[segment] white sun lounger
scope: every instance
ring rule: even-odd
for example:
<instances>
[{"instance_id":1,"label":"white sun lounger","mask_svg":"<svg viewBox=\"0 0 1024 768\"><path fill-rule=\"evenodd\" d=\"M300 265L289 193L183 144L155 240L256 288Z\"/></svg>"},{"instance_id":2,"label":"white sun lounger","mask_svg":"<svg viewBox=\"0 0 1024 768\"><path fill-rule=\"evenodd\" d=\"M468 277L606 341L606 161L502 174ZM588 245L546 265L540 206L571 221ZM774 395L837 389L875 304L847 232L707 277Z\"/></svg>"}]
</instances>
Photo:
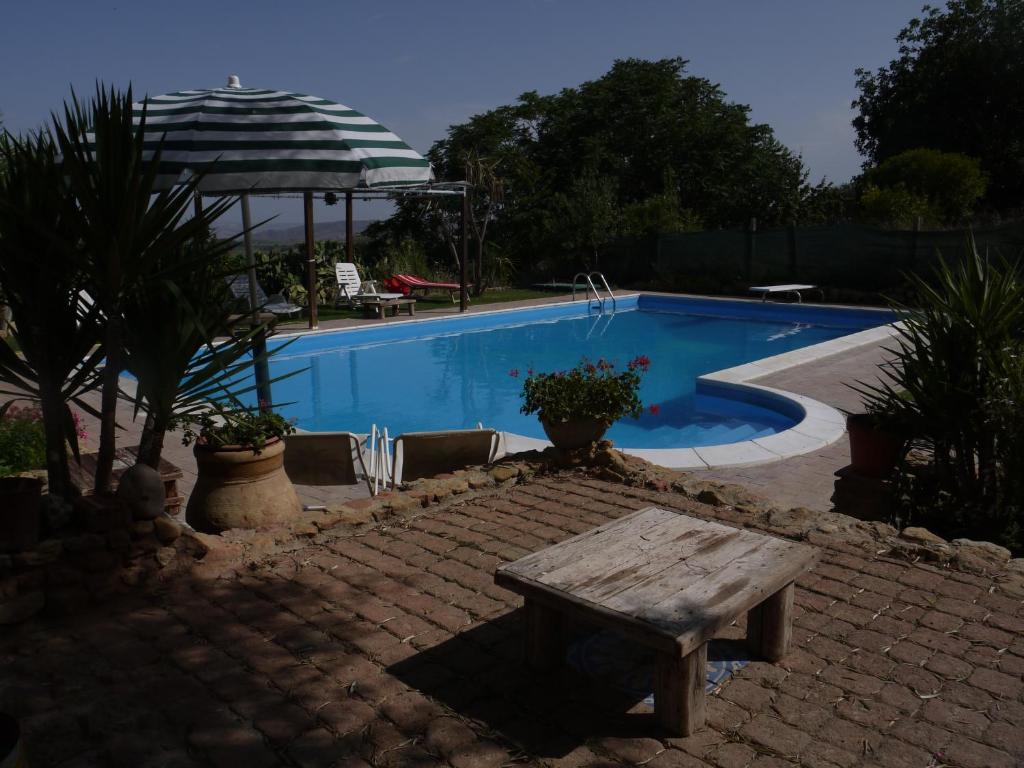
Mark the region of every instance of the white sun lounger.
<instances>
[{"instance_id":1,"label":"white sun lounger","mask_svg":"<svg viewBox=\"0 0 1024 768\"><path fill-rule=\"evenodd\" d=\"M373 280L363 281L360 277L355 263L340 263L335 264L335 270L338 289L335 300L335 307L343 303L352 308L365 302L377 302L401 299L404 294L396 293L378 293Z\"/></svg>"}]
</instances>

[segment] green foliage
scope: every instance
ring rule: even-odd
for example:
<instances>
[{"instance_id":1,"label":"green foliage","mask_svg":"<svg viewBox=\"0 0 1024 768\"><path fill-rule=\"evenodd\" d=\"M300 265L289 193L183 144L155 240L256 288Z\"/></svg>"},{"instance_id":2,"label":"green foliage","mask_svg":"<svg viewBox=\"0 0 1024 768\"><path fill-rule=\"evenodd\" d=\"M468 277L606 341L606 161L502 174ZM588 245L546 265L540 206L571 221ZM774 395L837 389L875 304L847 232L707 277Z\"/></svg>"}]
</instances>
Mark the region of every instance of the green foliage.
<instances>
[{"instance_id":1,"label":"green foliage","mask_svg":"<svg viewBox=\"0 0 1024 768\"><path fill-rule=\"evenodd\" d=\"M551 422L570 422L584 420L595 420L609 425L627 415L638 419L644 409L639 397L641 374L648 370L651 361L645 356L639 356L628 363L626 371L615 373L613 364L603 359L593 363L585 358L575 367L566 371L534 374L531 370L523 383L521 412L525 414L538 413L539 418ZM513 370L509 375L518 376L518 370Z\"/></svg>"},{"instance_id":2,"label":"green foliage","mask_svg":"<svg viewBox=\"0 0 1024 768\"><path fill-rule=\"evenodd\" d=\"M115 443L115 411L119 388L119 378L130 350L125 349L126 328L123 308L128 294L159 271L162 258L208 236L210 224L235 202L227 197L205 208L199 216L192 216L194 192L199 179L156 193L158 162L163 148L144 145L145 115L135 124L132 89L122 92L97 84L95 94L87 104L74 97L64 106L63 119L54 116L52 129L61 158L60 168L67 181L66 193L73 202L73 224L84 260L83 271L87 290L103 315L105 358L102 372L101 419L95 485L100 494L109 491Z\"/></svg>"},{"instance_id":3,"label":"green foliage","mask_svg":"<svg viewBox=\"0 0 1024 768\"><path fill-rule=\"evenodd\" d=\"M546 97L529 91L515 102L475 116L456 126L428 152L439 179L463 179L466 157L483 158L503 186L499 206L491 198L475 200L474 206L492 205L491 240L519 271L529 273L540 263L563 263L567 246L592 259L596 241L598 253L607 237L645 232L665 226L674 231L691 228L698 222L713 228L741 225L755 215L763 227L789 223L798 211L806 183L802 163L776 140L769 126L750 123L748 107L728 102L721 90L710 81L686 74L686 61L674 58L657 61L618 60L603 77ZM427 245L430 260L453 264L450 243L442 237L429 210L438 204L410 199L398 202L398 210L386 226L369 231L374 238L412 238Z\"/></svg>"},{"instance_id":4,"label":"green foliage","mask_svg":"<svg viewBox=\"0 0 1024 768\"><path fill-rule=\"evenodd\" d=\"M71 492L65 443L70 440L73 452L77 453L77 441L68 401L95 415L96 411L80 397L97 385L96 371L105 354L103 339L103 315L97 303L86 299L84 291L93 292L88 275L89 259L83 248L84 239L74 197L68 191L66 178L54 142L47 133L20 138L5 134L0 140L0 285L15 320L14 345L0 343L0 394L36 399L42 408L48 448L47 461L49 491L63 496ZM15 346L23 356L14 353Z\"/></svg>"},{"instance_id":5,"label":"green foliage","mask_svg":"<svg viewBox=\"0 0 1024 768\"><path fill-rule=\"evenodd\" d=\"M998 211L1011 212L1024 206L1024 108L1024 55L1024 4L1018 0L949 0L944 8L925 6L922 16L911 20L898 36L899 56L876 72L857 70L857 84L860 94L853 106L860 111L854 121L858 150L876 164L911 149L926 147L978 158L991 183L986 203Z\"/></svg>"},{"instance_id":6,"label":"green foliage","mask_svg":"<svg viewBox=\"0 0 1024 768\"><path fill-rule=\"evenodd\" d=\"M557 193L552 202L549 225L561 238L566 247L583 253L583 264L590 270L599 267L599 252L619 231L620 212L617 203L617 194L614 180L605 176L599 176L593 168L588 168L577 178L573 179L567 193Z\"/></svg>"},{"instance_id":7,"label":"green foliage","mask_svg":"<svg viewBox=\"0 0 1024 768\"><path fill-rule=\"evenodd\" d=\"M824 180L813 186L803 188L796 220L802 226L829 225L850 222L854 217L857 200L854 185L850 183L836 185Z\"/></svg>"},{"instance_id":8,"label":"green foliage","mask_svg":"<svg viewBox=\"0 0 1024 768\"><path fill-rule=\"evenodd\" d=\"M937 224L937 217L927 199L907 189L905 185L901 183L894 186L881 188L871 184L867 185L860 198L859 204L861 221L875 226L902 229L913 228L919 219L926 228Z\"/></svg>"},{"instance_id":9,"label":"green foliage","mask_svg":"<svg viewBox=\"0 0 1024 768\"><path fill-rule=\"evenodd\" d=\"M917 488L932 487L926 504L917 503L925 523L954 534L1003 542L1016 548L1024 544L1016 532L1021 525L1024 505L1019 478L1021 410L1021 358L1024 353L1024 280L1017 266L993 264L978 254L972 243L968 256L955 267L943 263L933 280L910 276L915 292L911 305L895 307L904 317L886 382L861 388L868 409L906 424L916 443L930 455L929 483L918 482Z\"/></svg>"},{"instance_id":10,"label":"green foliage","mask_svg":"<svg viewBox=\"0 0 1024 768\"><path fill-rule=\"evenodd\" d=\"M241 446L251 448L258 453L263 449L268 441L281 438L295 431L294 425L282 416L269 410L235 408L216 403L212 409L182 419L183 425L183 444L188 445L195 441L197 445L218 448L230 446Z\"/></svg>"},{"instance_id":11,"label":"green foliage","mask_svg":"<svg viewBox=\"0 0 1024 768\"><path fill-rule=\"evenodd\" d=\"M886 160L865 172L863 179L868 186L861 198L861 204L868 221L872 223L906 225L919 216L930 225L953 226L967 221L971 216L979 199L984 195L987 183L978 160L959 154L920 148L901 153Z\"/></svg>"},{"instance_id":12,"label":"green foliage","mask_svg":"<svg viewBox=\"0 0 1024 768\"><path fill-rule=\"evenodd\" d=\"M28 470L43 468L46 464L46 438L42 420L42 412L36 409L25 409L9 408L0 418L0 476L15 474Z\"/></svg>"},{"instance_id":13,"label":"green foliage","mask_svg":"<svg viewBox=\"0 0 1024 768\"><path fill-rule=\"evenodd\" d=\"M703 224L699 215L692 210L683 207L679 195L678 186L670 170L665 175L662 192L639 201L628 204L622 211L622 234L637 237L652 237L657 235L700 230Z\"/></svg>"}]
</instances>

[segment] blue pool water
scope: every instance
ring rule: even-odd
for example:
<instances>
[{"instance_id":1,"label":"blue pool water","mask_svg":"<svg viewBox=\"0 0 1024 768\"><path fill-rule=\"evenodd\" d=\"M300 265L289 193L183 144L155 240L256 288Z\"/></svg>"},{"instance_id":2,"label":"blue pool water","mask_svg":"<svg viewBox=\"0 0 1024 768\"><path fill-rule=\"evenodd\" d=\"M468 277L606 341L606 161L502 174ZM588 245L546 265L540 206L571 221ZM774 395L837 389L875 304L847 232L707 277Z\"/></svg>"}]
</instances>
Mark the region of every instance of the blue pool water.
<instances>
[{"instance_id":1,"label":"blue pool water","mask_svg":"<svg viewBox=\"0 0 1024 768\"><path fill-rule=\"evenodd\" d=\"M581 303L422 322L387 323L383 326L300 337L271 361L271 376L307 369L273 386L274 403L290 403L278 409L304 429L369 431L370 425L387 426L393 436L408 431L471 427L478 424L531 437L545 438L536 417L519 414L521 381L527 370L552 371L574 366L582 357L610 359L621 366L640 353L652 359L641 389L642 402L660 406L657 415L647 412L638 420L627 418L614 425L608 435L622 448L677 448L728 443L771 434L792 426L798 416L742 401L695 393L695 378L700 375L825 341L890 321L887 315L868 311L643 296L625 298L615 313L599 315ZM519 369L519 379L508 375L511 369Z\"/></svg>"}]
</instances>

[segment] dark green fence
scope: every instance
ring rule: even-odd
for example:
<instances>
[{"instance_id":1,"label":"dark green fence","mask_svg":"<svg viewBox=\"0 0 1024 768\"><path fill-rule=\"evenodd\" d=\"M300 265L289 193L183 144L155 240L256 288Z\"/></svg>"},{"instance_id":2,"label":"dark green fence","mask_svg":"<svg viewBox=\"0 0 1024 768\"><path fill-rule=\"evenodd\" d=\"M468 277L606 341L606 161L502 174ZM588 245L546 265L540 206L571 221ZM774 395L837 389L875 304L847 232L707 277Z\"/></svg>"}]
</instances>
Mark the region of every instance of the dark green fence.
<instances>
[{"instance_id":1,"label":"dark green fence","mask_svg":"<svg viewBox=\"0 0 1024 768\"><path fill-rule=\"evenodd\" d=\"M743 292L749 285L792 282L811 283L825 287L834 299L851 294L899 293L905 273L928 274L941 255L950 261L960 257L966 247L968 230L922 231L892 231L851 224L816 227L795 227L771 230L726 230L662 235L656 238L622 240L612 245L602 257L601 268L612 280L625 285L643 283L664 289L697 292ZM1024 252L1024 220L971 230L979 249L1016 261Z\"/></svg>"}]
</instances>

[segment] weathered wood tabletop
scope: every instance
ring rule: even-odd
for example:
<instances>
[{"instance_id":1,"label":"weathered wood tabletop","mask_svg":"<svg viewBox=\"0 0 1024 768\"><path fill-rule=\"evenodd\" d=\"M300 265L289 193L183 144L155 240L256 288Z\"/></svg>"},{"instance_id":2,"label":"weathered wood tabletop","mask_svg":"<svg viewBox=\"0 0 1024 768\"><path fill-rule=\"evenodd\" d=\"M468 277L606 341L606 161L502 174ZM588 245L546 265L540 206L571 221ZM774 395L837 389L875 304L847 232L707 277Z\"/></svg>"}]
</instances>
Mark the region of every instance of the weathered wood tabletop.
<instances>
[{"instance_id":1,"label":"weathered wood tabletop","mask_svg":"<svg viewBox=\"0 0 1024 768\"><path fill-rule=\"evenodd\" d=\"M526 597L527 615L527 654L537 667L556 661L560 652L559 623L564 616L574 616L615 630L658 651L661 698L679 697L673 675L685 676L687 685L698 685L688 678L699 675L702 687L706 641L748 611L748 641L756 652L773 661L785 654L791 631L792 586L795 579L818 559L813 547L657 508L647 508L498 568L494 582ZM679 713L656 695L656 709L673 710L660 718L667 724L678 721ZM701 704L699 716L681 728L692 730L696 719L703 720Z\"/></svg>"}]
</instances>

